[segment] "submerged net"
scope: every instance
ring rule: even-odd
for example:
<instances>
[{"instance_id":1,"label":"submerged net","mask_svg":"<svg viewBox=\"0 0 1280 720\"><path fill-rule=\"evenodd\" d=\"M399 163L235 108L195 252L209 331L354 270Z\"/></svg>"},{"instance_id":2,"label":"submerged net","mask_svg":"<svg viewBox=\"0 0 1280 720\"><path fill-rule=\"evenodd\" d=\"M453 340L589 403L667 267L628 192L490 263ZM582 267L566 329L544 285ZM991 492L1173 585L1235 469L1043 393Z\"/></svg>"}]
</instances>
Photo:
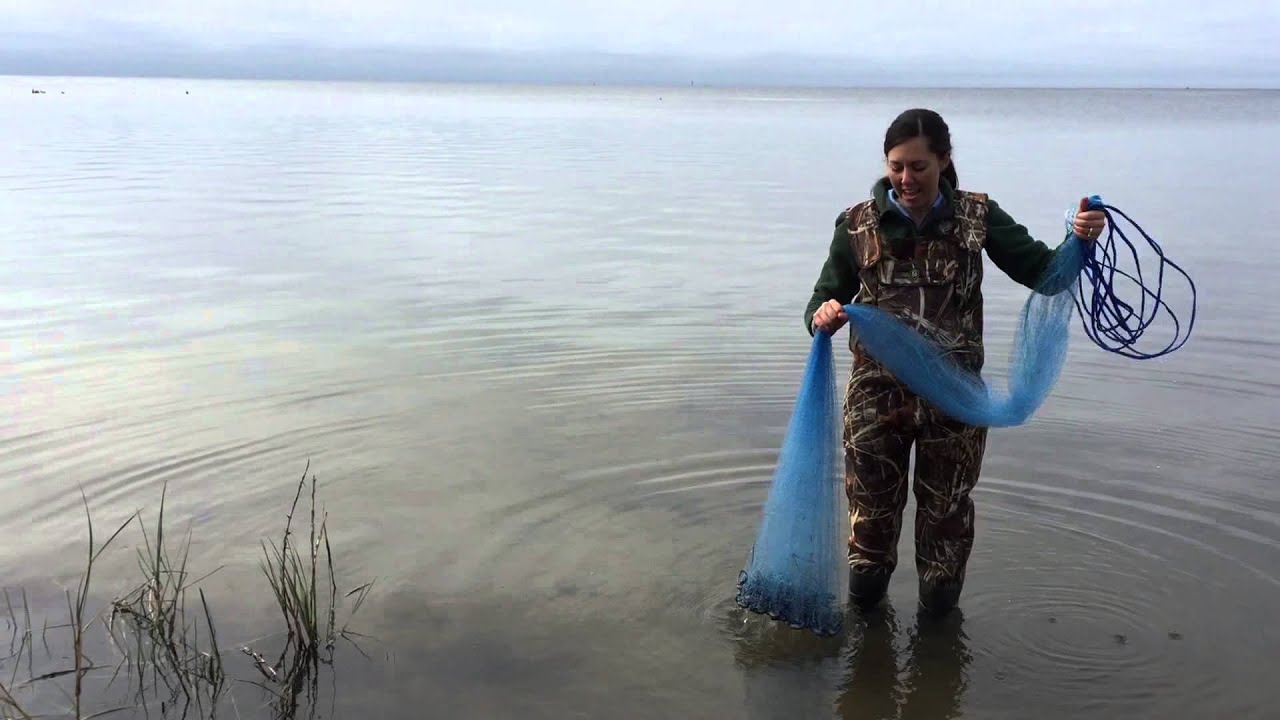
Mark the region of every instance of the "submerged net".
<instances>
[{"instance_id":1,"label":"submerged net","mask_svg":"<svg viewBox=\"0 0 1280 720\"><path fill-rule=\"evenodd\" d=\"M1163 356L1185 345L1195 320L1195 286L1186 272L1165 257L1159 245L1124 213L1093 196L1087 207L1102 210L1107 217L1108 236L1090 244L1069 233L1022 309L1013 344L1005 393L996 391L978 374L957 365L931 340L881 309L858 303L845 306L851 331L866 353L890 370L905 386L949 416L974 425L1004 427L1026 423L1041 406L1056 384L1066 359L1072 310L1078 310L1087 336L1103 350L1138 360ZM840 414L836 399L830 335L816 331L803 382L783 444L750 560L739 576L737 602L741 607L824 635L839 632L843 615L844 542L839 535L842 482ZM1185 332L1162 294L1166 267L1184 276L1191 288L1191 318ZM1116 224L1116 216L1125 218L1142 234L1160 258L1156 290L1146 287L1136 248ZM1147 353L1136 348L1162 308L1173 320L1174 336L1164 347ZM1114 288L1117 275L1138 285L1141 299L1137 305L1121 300ZM1135 266L1133 274L1119 269L1116 236L1127 245Z\"/></svg>"}]
</instances>

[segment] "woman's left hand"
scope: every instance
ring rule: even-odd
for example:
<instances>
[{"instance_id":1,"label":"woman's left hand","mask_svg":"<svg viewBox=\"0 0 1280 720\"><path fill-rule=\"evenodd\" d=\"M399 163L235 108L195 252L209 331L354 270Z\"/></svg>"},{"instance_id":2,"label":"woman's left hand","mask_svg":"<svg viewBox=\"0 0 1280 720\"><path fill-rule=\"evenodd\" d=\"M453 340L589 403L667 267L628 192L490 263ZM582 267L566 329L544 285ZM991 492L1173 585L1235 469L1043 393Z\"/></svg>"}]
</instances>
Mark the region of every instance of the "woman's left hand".
<instances>
[{"instance_id":1,"label":"woman's left hand","mask_svg":"<svg viewBox=\"0 0 1280 720\"><path fill-rule=\"evenodd\" d=\"M1094 241L1102 235L1106 225L1106 217L1104 212L1100 210L1089 210L1087 198L1081 200L1080 208L1074 219L1073 226L1073 233L1088 242Z\"/></svg>"}]
</instances>

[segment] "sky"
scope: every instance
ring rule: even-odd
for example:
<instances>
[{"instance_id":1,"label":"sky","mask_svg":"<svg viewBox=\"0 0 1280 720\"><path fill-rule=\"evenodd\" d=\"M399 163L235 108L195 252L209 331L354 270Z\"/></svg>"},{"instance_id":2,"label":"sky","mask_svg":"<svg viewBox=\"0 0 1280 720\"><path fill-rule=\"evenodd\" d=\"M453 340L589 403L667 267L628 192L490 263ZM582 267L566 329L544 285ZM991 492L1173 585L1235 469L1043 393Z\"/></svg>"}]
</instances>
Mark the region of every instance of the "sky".
<instances>
[{"instance_id":1,"label":"sky","mask_svg":"<svg viewBox=\"0 0 1280 720\"><path fill-rule=\"evenodd\" d=\"M861 2L845 0L337 0L0 0L0 74L116 74L390 79L509 79L737 82L743 80L808 84L1170 85L1280 87L1280 0L1241 0L1213 3L1184 0L1026 0Z\"/></svg>"}]
</instances>

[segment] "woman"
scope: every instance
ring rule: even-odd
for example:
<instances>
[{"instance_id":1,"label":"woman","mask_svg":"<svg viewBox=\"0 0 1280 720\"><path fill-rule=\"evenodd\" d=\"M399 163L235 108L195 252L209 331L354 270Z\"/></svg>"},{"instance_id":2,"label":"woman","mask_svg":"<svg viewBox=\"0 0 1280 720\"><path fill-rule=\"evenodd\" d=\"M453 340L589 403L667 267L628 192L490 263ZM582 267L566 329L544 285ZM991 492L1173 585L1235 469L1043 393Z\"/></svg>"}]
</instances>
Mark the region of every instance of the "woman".
<instances>
[{"instance_id":1,"label":"woman","mask_svg":"<svg viewBox=\"0 0 1280 720\"><path fill-rule=\"evenodd\" d=\"M835 333L848 321L842 306L855 301L879 306L938 342L955 360L977 373L983 366L982 251L1011 279L1033 289L1055 252L1034 238L985 194L959 191L948 126L936 112L913 108L896 117L883 139L888 174L872 187L872 197L839 214L833 241L805 313L807 330ZM917 502L915 534L920 607L927 612L946 613L958 602L973 541L974 507L969 495L979 476L987 429L956 422L910 392L866 354L852 337L853 366L845 397L846 486L852 526L848 546L851 600L866 608L881 600L897 563L897 544L907 497L909 454L915 445L914 491ZM1071 229L1088 242L1098 237L1106 224L1103 212L1086 210L1082 200Z\"/></svg>"}]
</instances>

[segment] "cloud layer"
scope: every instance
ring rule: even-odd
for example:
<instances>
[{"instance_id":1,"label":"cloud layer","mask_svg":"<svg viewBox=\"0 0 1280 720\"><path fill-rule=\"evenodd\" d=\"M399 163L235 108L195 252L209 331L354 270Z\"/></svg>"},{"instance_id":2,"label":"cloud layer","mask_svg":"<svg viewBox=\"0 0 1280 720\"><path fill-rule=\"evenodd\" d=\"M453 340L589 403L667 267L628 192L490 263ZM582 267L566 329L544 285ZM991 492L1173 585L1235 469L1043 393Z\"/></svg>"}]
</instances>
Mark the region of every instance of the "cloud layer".
<instances>
[{"instance_id":1,"label":"cloud layer","mask_svg":"<svg viewBox=\"0 0 1280 720\"><path fill-rule=\"evenodd\" d=\"M723 72L774 72L788 77L817 76L845 84L851 78L909 78L912 84L946 84L956 78L984 78L1004 85L1057 80L1090 84L1180 84L1276 84L1280 83L1280 2L1261 0L1209 5L1182 1L1034 0L988 0L980 5L932 0L910 3L851 3L832 0L704 0L696 4L665 0L615 0L590 3L579 0L436 0L424 3L405 0L209 0L180 4L164 0L105 3L95 0L0 0L0 71L36 72L48 64L148 67L157 74L176 63L216 73L228 63L260 67L265 75L350 73L343 63L396 76L395 66L382 67L378 58L452 60L463 75L481 66L459 51L484 51L492 64L539 65L584 69L602 53L638 55L626 72L643 75L659 55L683 77L716 68Z\"/></svg>"}]
</instances>

